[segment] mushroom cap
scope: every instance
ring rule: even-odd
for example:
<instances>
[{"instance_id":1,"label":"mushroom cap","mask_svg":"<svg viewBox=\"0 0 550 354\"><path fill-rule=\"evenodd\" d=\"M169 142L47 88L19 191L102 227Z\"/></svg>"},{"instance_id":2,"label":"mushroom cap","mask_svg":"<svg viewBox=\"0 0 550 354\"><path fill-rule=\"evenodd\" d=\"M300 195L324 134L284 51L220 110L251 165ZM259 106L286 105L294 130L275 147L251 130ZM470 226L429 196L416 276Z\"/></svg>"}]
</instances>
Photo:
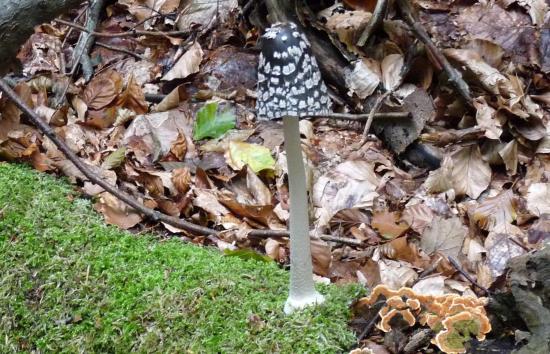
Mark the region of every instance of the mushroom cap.
<instances>
[{"instance_id":1,"label":"mushroom cap","mask_svg":"<svg viewBox=\"0 0 550 354\"><path fill-rule=\"evenodd\" d=\"M266 30L261 39L261 53L259 59L257 96L256 109L259 119L278 119L287 116L298 117L327 114L331 112L331 100L327 93L327 88L322 79L320 71L315 58L311 53L310 45L306 37L294 23L276 23Z\"/></svg>"}]
</instances>

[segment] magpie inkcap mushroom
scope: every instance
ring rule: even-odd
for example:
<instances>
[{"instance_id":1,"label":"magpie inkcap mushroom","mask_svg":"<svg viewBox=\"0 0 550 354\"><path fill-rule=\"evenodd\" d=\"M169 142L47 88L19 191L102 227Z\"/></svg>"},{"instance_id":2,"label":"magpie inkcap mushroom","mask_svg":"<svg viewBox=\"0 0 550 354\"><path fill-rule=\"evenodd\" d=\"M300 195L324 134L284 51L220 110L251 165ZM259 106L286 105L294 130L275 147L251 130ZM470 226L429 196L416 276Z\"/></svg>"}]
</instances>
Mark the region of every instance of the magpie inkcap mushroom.
<instances>
[{"instance_id":1,"label":"magpie inkcap mushroom","mask_svg":"<svg viewBox=\"0 0 550 354\"><path fill-rule=\"evenodd\" d=\"M309 231L309 220L307 190L299 127L299 118L331 113L331 102L315 58L311 53L310 45L306 37L294 23L277 23L270 27L261 38L261 53L259 58L256 112L259 118L268 120L283 119L283 129L288 169L290 208L289 230L290 236L290 288L289 295L283 310L288 314L307 306L323 303L324 297L314 288Z\"/></svg>"}]
</instances>

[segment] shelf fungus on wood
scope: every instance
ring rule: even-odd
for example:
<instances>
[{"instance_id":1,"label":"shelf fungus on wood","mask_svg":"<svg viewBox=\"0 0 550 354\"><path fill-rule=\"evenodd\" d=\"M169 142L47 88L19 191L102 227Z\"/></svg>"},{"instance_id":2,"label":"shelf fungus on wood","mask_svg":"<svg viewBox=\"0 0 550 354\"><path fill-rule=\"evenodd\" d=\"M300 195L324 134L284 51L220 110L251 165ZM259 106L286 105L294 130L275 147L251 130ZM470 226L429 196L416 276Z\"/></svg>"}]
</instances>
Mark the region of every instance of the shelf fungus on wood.
<instances>
[{"instance_id":1,"label":"shelf fungus on wood","mask_svg":"<svg viewBox=\"0 0 550 354\"><path fill-rule=\"evenodd\" d=\"M282 119L287 159L290 196L290 219L289 223L290 239L290 291L284 309L287 314L310 305L322 303L325 298L314 288L310 243L306 180L302 154L299 127L299 119L311 116L331 113L331 101L327 93L327 87L323 81L315 58L311 53L310 45L306 37L294 23L276 23L266 30L261 39L261 53L259 58L256 112L259 120L271 120Z\"/></svg>"}]
</instances>

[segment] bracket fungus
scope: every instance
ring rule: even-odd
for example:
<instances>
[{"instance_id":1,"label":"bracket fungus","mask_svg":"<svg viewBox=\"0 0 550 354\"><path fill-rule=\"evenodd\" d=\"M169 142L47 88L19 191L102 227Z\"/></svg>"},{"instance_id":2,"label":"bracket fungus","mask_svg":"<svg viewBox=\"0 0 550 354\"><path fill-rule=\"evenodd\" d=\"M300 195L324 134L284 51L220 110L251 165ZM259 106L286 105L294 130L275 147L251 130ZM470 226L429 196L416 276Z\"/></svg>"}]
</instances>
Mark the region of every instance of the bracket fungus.
<instances>
[{"instance_id":1,"label":"bracket fungus","mask_svg":"<svg viewBox=\"0 0 550 354\"><path fill-rule=\"evenodd\" d=\"M433 295L419 295L410 288L402 288L393 291L384 285L377 285L369 296L359 300L356 307L373 306L381 297L385 298L385 304L379 312L381 319L377 327L384 332L392 331L392 322L393 318L400 318L410 326L414 326L417 322L424 326L430 327L436 334L432 341L443 353L465 353L466 349L464 345L473 335L480 341L484 340L487 333L492 329L484 308L487 299L468 296L461 296L457 294Z\"/></svg>"},{"instance_id":2,"label":"bracket fungus","mask_svg":"<svg viewBox=\"0 0 550 354\"><path fill-rule=\"evenodd\" d=\"M310 45L306 37L294 23L276 23L266 30L261 39L261 53L259 58L257 100L256 109L259 119L273 120L282 119L288 170L290 205L290 220L289 224L290 240L290 291L284 309L287 314L310 305L323 302L325 298L314 288L309 232L309 219L306 181L299 128L299 119L309 116L327 114L331 112L331 102L315 58L311 53Z\"/></svg>"}]
</instances>

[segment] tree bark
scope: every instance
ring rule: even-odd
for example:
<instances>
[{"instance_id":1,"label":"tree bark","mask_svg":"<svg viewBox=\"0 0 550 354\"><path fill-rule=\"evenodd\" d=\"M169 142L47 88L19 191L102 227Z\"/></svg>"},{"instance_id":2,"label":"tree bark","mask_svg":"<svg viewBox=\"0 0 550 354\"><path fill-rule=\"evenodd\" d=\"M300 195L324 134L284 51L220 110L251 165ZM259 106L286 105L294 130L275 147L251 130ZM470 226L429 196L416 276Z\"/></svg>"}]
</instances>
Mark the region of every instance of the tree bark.
<instances>
[{"instance_id":1,"label":"tree bark","mask_svg":"<svg viewBox=\"0 0 550 354\"><path fill-rule=\"evenodd\" d=\"M17 63L15 56L21 46L33 32L35 26L51 20L70 9L80 4L83 0L0 0L0 64L0 76L4 75L15 68Z\"/></svg>"}]
</instances>

